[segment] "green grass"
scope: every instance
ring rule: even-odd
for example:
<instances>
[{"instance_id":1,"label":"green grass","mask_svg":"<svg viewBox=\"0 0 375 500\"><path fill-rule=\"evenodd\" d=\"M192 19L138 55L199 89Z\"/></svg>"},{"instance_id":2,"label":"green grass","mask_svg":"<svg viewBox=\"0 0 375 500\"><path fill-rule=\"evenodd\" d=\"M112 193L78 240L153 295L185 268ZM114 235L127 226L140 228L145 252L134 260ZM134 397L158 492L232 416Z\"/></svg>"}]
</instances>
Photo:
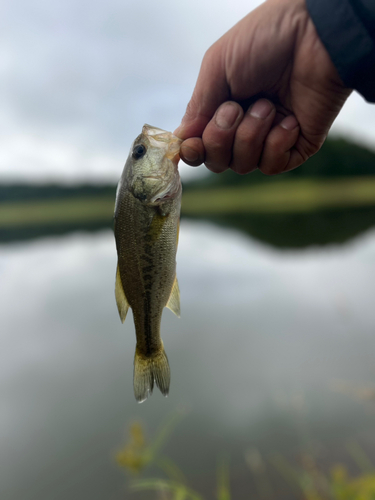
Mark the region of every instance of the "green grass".
<instances>
[{"instance_id":1,"label":"green grass","mask_svg":"<svg viewBox=\"0 0 375 500\"><path fill-rule=\"evenodd\" d=\"M357 442L350 442L347 449L360 472L354 477L342 464L336 464L329 470L322 468L312 453L302 449L298 453L297 465L290 463L282 454L273 452L268 458L254 448L252 459L246 461L257 489L248 491L248 498L255 500L276 500L279 496L270 479L275 477L272 473L274 469L283 481L291 498L300 498L304 500L375 500L375 468L369 457ZM170 458L160 454L164 444L183 414L177 413L172 416L151 441L146 439L142 425L137 421L131 426L128 441L116 455L117 464L129 475L129 490L137 493L131 498L138 498L137 491L153 491L155 499L182 500L206 500L203 495L189 486L183 473ZM224 455L217 467L216 500L233 500L231 486L231 473L228 456ZM157 475L153 477L147 477L147 470L152 465ZM163 466L168 462L168 467Z\"/></svg>"},{"instance_id":2,"label":"green grass","mask_svg":"<svg viewBox=\"0 0 375 500\"><path fill-rule=\"evenodd\" d=\"M0 228L35 225L78 223L93 221L107 220L110 221L113 215L114 207L114 198L106 196L78 198L61 200L53 200L25 202L12 202L0 204Z\"/></svg>"},{"instance_id":3,"label":"green grass","mask_svg":"<svg viewBox=\"0 0 375 500\"><path fill-rule=\"evenodd\" d=\"M368 205L375 205L375 177L354 177L350 178L330 179L319 180L315 179L291 180L246 186L189 191L183 196L182 213L188 215L208 215L238 213L270 213L274 212L297 213L313 211L318 209L333 208L356 207Z\"/></svg>"}]
</instances>

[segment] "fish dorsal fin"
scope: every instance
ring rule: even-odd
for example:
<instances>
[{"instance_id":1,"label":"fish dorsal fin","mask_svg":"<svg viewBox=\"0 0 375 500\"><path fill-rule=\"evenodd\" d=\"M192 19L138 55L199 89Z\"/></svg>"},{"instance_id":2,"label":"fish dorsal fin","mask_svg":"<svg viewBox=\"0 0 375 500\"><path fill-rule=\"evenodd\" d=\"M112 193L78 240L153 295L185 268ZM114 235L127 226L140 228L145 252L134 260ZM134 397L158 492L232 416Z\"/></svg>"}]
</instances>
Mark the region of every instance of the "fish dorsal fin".
<instances>
[{"instance_id":1,"label":"fish dorsal fin","mask_svg":"<svg viewBox=\"0 0 375 500\"><path fill-rule=\"evenodd\" d=\"M119 266L117 265L115 292L116 301L120 317L122 323L124 323L129 308L129 304L126 298L123 288L120 275Z\"/></svg>"},{"instance_id":2,"label":"fish dorsal fin","mask_svg":"<svg viewBox=\"0 0 375 500\"><path fill-rule=\"evenodd\" d=\"M168 308L178 317L180 317L180 292L177 277L176 275L173 285L171 293L168 302L166 306Z\"/></svg>"}]
</instances>

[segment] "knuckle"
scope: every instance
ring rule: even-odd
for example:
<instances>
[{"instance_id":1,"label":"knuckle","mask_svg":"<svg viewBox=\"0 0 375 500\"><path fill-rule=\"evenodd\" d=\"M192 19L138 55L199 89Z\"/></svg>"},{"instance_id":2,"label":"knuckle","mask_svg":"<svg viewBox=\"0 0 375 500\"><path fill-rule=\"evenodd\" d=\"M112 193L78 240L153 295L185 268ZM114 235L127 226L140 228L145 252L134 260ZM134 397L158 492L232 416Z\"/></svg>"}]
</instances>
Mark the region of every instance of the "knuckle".
<instances>
[{"instance_id":1,"label":"knuckle","mask_svg":"<svg viewBox=\"0 0 375 500\"><path fill-rule=\"evenodd\" d=\"M304 162L319 151L325 140L325 137L315 141L310 140L305 137L302 136L300 141L296 144L296 148L299 153L301 156Z\"/></svg>"},{"instance_id":2,"label":"knuckle","mask_svg":"<svg viewBox=\"0 0 375 500\"><path fill-rule=\"evenodd\" d=\"M223 143L223 142L218 139L218 138L214 136L210 136L206 138L203 141L205 149L209 154L213 154L218 155L223 154L226 150L227 149Z\"/></svg>"},{"instance_id":3,"label":"knuckle","mask_svg":"<svg viewBox=\"0 0 375 500\"><path fill-rule=\"evenodd\" d=\"M260 163L259 168L264 175L270 176L277 175L283 172L287 166L290 155L288 152L276 153L273 150L271 155L269 149L267 155L262 156Z\"/></svg>"},{"instance_id":4,"label":"knuckle","mask_svg":"<svg viewBox=\"0 0 375 500\"><path fill-rule=\"evenodd\" d=\"M213 161L206 161L205 164L206 167L211 171L215 173L221 173L227 170L228 169L228 165L223 165Z\"/></svg>"},{"instance_id":5,"label":"knuckle","mask_svg":"<svg viewBox=\"0 0 375 500\"><path fill-rule=\"evenodd\" d=\"M203 57L202 62L202 66L206 64L211 62L212 59L215 59L215 55L216 55L218 50L217 45L218 47L218 41L214 43L206 50L206 51Z\"/></svg>"},{"instance_id":6,"label":"knuckle","mask_svg":"<svg viewBox=\"0 0 375 500\"><path fill-rule=\"evenodd\" d=\"M206 153L206 166L214 171L218 170L228 169L231 157L231 153L230 149L223 146L224 145L214 141L212 142L205 142L204 145Z\"/></svg>"},{"instance_id":7,"label":"knuckle","mask_svg":"<svg viewBox=\"0 0 375 500\"><path fill-rule=\"evenodd\" d=\"M257 166L249 163L244 165L242 164L238 164L233 162L230 164L230 168L236 173L240 175L245 175L250 173L257 169Z\"/></svg>"},{"instance_id":8,"label":"knuckle","mask_svg":"<svg viewBox=\"0 0 375 500\"><path fill-rule=\"evenodd\" d=\"M279 156L283 154L289 149L285 143L285 141L282 135L276 136L277 135L272 136L271 134L267 142L268 142L267 146L270 151L272 151L272 155L275 156Z\"/></svg>"},{"instance_id":9,"label":"knuckle","mask_svg":"<svg viewBox=\"0 0 375 500\"><path fill-rule=\"evenodd\" d=\"M212 121L203 132L202 139L206 151L210 151L214 152L223 153L227 150L232 143L232 135L228 132L222 130L216 127L216 126Z\"/></svg>"},{"instance_id":10,"label":"knuckle","mask_svg":"<svg viewBox=\"0 0 375 500\"><path fill-rule=\"evenodd\" d=\"M263 165L265 166L260 166L259 169L264 175L271 176L277 175L283 172L284 170L284 169L276 167L274 166L276 165Z\"/></svg>"},{"instance_id":11,"label":"knuckle","mask_svg":"<svg viewBox=\"0 0 375 500\"><path fill-rule=\"evenodd\" d=\"M198 103L194 94L193 94L190 100L187 105L185 113L185 119L189 120L193 120L196 116L198 107Z\"/></svg>"},{"instance_id":12,"label":"knuckle","mask_svg":"<svg viewBox=\"0 0 375 500\"><path fill-rule=\"evenodd\" d=\"M216 155L211 155L207 154L206 157L205 165L209 168L215 171L221 171L225 170L229 168L229 161L224 161L226 160L221 157Z\"/></svg>"},{"instance_id":13,"label":"knuckle","mask_svg":"<svg viewBox=\"0 0 375 500\"><path fill-rule=\"evenodd\" d=\"M259 143L263 142L259 136L259 130L256 128L251 128L239 127L236 133L236 142L237 142L247 148L258 147Z\"/></svg>"}]
</instances>

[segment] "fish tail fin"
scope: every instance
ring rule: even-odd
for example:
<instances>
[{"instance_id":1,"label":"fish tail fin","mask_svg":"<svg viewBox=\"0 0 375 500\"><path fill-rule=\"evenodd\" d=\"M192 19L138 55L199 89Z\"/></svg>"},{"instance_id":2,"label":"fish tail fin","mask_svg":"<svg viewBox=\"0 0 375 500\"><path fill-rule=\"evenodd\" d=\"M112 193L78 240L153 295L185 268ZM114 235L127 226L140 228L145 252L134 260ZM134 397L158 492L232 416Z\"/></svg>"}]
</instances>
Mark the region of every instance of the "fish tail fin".
<instances>
[{"instance_id":1,"label":"fish tail fin","mask_svg":"<svg viewBox=\"0 0 375 500\"><path fill-rule=\"evenodd\" d=\"M150 356L145 356L137 347L136 349L134 363L134 378L133 382L134 386L134 393L136 400L140 403L146 400L153 393L154 382L164 396L167 396L169 392L170 380L170 369L168 359L162 345L160 350Z\"/></svg>"}]
</instances>

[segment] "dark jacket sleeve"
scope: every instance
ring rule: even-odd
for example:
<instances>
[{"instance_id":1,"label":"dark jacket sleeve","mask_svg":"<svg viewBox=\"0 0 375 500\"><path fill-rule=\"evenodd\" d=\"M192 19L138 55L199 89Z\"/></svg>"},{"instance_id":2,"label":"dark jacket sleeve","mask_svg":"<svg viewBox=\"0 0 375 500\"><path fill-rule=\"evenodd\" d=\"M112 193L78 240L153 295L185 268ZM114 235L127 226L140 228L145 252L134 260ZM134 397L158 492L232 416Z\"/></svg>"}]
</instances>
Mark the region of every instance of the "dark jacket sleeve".
<instances>
[{"instance_id":1,"label":"dark jacket sleeve","mask_svg":"<svg viewBox=\"0 0 375 500\"><path fill-rule=\"evenodd\" d=\"M375 102L375 0L306 0L307 8L319 35L340 75L341 79L347 87L355 89L369 102Z\"/></svg>"}]
</instances>

